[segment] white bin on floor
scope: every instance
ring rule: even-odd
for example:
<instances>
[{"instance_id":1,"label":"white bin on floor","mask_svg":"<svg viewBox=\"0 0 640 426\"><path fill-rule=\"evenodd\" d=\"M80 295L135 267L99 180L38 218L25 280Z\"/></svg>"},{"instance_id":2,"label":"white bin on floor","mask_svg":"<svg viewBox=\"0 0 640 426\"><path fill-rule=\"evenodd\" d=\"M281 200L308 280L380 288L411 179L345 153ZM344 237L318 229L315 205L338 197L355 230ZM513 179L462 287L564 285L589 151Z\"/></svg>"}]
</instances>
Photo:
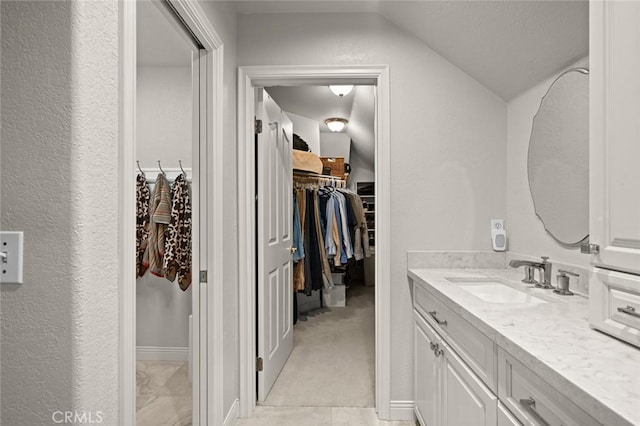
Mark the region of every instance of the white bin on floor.
<instances>
[{"instance_id":1,"label":"white bin on floor","mask_svg":"<svg viewBox=\"0 0 640 426\"><path fill-rule=\"evenodd\" d=\"M332 289L323 291L324 305L328 307L346 307L346 285L335 285Z\"/></svg>"}]
</instances>

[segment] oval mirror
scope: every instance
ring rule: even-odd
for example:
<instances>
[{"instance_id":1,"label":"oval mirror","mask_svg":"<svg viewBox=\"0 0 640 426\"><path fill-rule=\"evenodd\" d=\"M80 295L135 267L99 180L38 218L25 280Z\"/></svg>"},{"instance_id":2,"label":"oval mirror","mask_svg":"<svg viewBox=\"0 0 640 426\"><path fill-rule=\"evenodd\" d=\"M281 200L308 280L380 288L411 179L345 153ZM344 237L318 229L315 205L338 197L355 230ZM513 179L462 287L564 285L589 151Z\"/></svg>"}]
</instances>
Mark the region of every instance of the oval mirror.
<instances>
[{"instance_id":1,"label":"oval mirror","mask_svg":"<svg viewBox=\"0 0 640 426\"><path fill-rule=\"evenodd\" d=\"M589 87L588 69L574 68L562 73L552 84L542 100L538 111L534 118L528 153L528 178L536 214L543 223L546 231L562 245L577 245L588 237L589 229Z\"/></svg>"}]
</instances>

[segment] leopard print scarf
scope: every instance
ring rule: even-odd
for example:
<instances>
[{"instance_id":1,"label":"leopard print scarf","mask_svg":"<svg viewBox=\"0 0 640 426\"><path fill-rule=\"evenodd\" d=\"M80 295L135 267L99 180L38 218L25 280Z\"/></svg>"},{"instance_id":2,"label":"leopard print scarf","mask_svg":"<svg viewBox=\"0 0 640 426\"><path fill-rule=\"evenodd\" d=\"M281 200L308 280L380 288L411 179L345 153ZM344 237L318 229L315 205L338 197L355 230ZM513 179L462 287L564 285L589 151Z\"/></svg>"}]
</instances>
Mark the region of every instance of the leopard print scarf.
<instances>
[{"instance_id":1,"label":"leopard print scarf","mask_svg":"<svg viewBox=\"0 0 640 426\"><path fill-rule=\"evenodd\" d=\"M192 216L190 186L185 175L181 174L175 179L172 189L172 198L171 219L167 231L167 238L165 246L164 264L165 276L171 283L178 277L178 284L183 291L187 290L191 284L192 224Z\"/></svg>"},{"instance_id":2,"label":"leopard print scarf","mask_svg":"<svg viewBox=\"0 0 640 426\"><path fill-rule=\"evenodd\" d=\"M138 277L143 276L147 269L143 264L144 253L148 242L149 230L149 221L150 189L147 181L144 175L138 173L136 180L136 267L136 272Z\"/></svg>"}]
</instances>

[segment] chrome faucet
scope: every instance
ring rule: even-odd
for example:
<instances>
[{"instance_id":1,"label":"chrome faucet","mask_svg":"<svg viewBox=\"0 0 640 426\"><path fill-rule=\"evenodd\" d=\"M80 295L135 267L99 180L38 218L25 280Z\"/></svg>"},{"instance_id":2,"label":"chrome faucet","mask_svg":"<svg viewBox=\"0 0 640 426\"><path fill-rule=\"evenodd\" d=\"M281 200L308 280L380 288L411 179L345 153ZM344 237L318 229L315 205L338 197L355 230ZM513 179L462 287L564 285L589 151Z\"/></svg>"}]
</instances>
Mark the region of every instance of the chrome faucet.
<instances>
[{"instance_id":1,"label":"chrome faucet","mask_svg":"<svg viewBox=\"0 0 640 426\"><path fill-rule=\"evenodd\" d=\"M535 280L526 280L532 277L525 277L524 282L531 282L535 284L535 287L549 289L554 288L551 283L552 263L548 262L549 256L542 256L542 262L536 262L524 260L511 260L509 264L512 268L517 268L525 265L525 270L530 270L529 268L537 269L539 271L540 281L536 282Z\"/></svg>"}]
</instances>

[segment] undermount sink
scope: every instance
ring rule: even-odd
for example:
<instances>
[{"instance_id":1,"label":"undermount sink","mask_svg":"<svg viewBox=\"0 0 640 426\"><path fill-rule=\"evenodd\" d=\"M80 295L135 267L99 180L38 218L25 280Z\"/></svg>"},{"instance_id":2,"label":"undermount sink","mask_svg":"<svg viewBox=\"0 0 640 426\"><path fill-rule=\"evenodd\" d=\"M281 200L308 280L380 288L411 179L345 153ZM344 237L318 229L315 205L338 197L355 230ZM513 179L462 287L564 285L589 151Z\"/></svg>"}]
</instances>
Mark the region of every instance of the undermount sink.
<instances>
[{"instance_id":1,"label":"undermount sink","mask_svg":"<svg viewBox=\"0 0 640 426\"><path fill-rule=\"evenodd\" d=\"M458 283L459 287L465 291L486 302L491 303L510 304L508 303L519 304L538 304L547 303L546 301L526 292L514 288L497 280L484 277L480 278L470 277L471 278L455 277L447 277L447 280Z\"/></svg>"}]
</instances>

